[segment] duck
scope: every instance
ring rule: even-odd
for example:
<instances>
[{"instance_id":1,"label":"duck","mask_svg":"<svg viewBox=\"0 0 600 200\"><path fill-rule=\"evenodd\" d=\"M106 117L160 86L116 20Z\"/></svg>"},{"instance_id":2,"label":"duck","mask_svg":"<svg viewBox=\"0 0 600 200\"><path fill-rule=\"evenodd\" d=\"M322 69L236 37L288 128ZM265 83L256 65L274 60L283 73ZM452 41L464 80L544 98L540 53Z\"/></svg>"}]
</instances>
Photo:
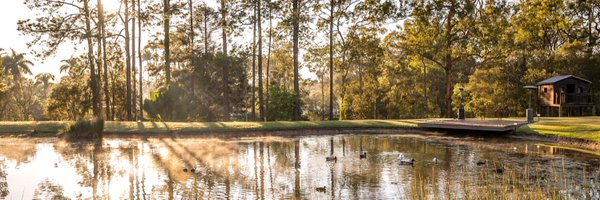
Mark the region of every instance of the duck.
<instances>
[{"instance_id":1,"label":"duck","mask_svg":"<svg viewBox=\"0 0 600 200\"><path fill-rule=\"evenodd\" d=\"M325 193L326 191L326 186L321 186L323 187L316 187L316 191L319 192Z\"/></svg>"},{"instance_id":2,"label":"duck","mask_svg":"<svg viewBox=\"0 0 600 200\"><path fill-rule=\"evenodd\" d=\"M330 157L326 157L326 161L331 161L336 162L337 161L337 157L335 156L328 156Z\"/></svg>"},{"instance_id":3,"label":"duck","mask_svg":"<svg viewBox=\"0 0 600 200\"><path fill-rule=\"evenodd\" d=\"M192 168L185 168L184 167L183 172L188 172L188 171L192 173L199 173L200 171L200 170L194 167L190 167Z\"/></svg>"},{"instance_id":4,"label":"duck","mask_svg":"<svg viewBox=\"0 0 600 200\"><path fill-rule=\"evenodd\" d=\"M486 165L486 161L484 160L480 161L479 161L476 163L478 167L479 166Z\"/></svg>"},{"instance_id":5,"label":"duck","mask_svg":"<svg viewBox=\"0 0 600 200\"><path fill-rule=\"evenodd\" d=\"M400 162L401 165L413 165L415 161L415 159L401 159Z\"/></svg>"},{"instance_id":6,"label":"duck","mask_svg":"<svg viewBox=\"0 0 600 200\"><path fill-rule=\"evenodd\" d=\"M405 158L404 157L402 154L400 157L400 164L403 165L413 165L415 161L415 159L411 159Z\"/></svg>"},{"instance_id":7,"label":"duck","mask_svg":"<svg viewBox=\"0 0 600 200\"><path fill-rule=\"evenodd\" d=\"M368 152L364 151L360 153L360 156L359 154L360 159L366 159L367 157L367 153Z\"/></svg>"}]
</instances>

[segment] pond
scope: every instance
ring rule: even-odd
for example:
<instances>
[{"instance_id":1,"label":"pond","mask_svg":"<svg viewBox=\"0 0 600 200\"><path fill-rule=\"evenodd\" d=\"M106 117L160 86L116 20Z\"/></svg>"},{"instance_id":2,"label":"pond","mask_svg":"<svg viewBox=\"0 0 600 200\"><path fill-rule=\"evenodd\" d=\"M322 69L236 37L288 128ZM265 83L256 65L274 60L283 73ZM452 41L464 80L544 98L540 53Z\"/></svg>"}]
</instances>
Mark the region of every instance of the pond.
<instances>
[{"instance_id":1,"label":"pond","mask_svg":"<svg viewBox=\"0 0 600 200\"><path fill-rule=\"evenodd\" d=\"M497 199L550 199L562 198L567 199L600 198L600 157L557 147L537 141L532 141L507 137L496 137L404 134L357 134L287 137L212 138L208 137L184 138L109 138L97 143L68 143L54 139L36 139L0 138L0 199L167 199L450 199L465 199L493 197ZM402 164L402 160L415 159L413 164ZM332 154L336 157L336 161L325 161ZM362 151L367 152L365 157L360 155Z\"/></svg>"}]
</instances>

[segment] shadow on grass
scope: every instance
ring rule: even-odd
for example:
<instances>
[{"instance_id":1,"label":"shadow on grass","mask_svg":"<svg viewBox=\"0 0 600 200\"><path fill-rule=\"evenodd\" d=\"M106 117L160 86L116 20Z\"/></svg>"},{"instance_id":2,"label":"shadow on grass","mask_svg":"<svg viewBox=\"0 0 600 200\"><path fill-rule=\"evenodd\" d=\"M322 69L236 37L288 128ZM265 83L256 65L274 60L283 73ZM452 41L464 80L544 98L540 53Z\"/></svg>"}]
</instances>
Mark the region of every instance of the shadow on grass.
<instances>
[{"instance_id":1,"label":"shadow on grass","mask_svg":"<svg viewBox=\"0 0 600 200\"><path fill-rule=\"evenodd\" d=\"M407 128L416 127L418 120L340 120L342 121L334 120L330 121L279 121L257 122L170 122L158 121L136 122L135 126L133 122L115 123L116 132L127 133L125 132L146 133L163 133L167 134L180 133L217 132L255 131L271 131L306 130L317 130L322 129L326 130L345 129L357 129L364 128L368 129L403 128ZM117 130L120 128L124 130Z\"/></svg>"},{"instance_id":2,"label":"shadow on grass","mask_svg":"<svg viewBox=\"0 0 600 200\"><path fill-rule=\"evenodd\" d=\"M166 129L170 131L171 129L168 125L168 124L163 121L161 121L161 122Z\"/></svg>"},{"instance_id":3,"label":"shadow on grass","mask_svg":"<svg viewBox=\"0 0 600 200\"><path fill-rule=\"evenodd\" d=\"M150 121L150 122L152 126L152 130L155 132L162 132L163 130L160 129L165 129L164 131L169 132L171 131L171 129L166 122L162 121L158 122L162 124L162 128L161 126L160 128L156 121ZM145 128L143 131L151 131L149 130L145 130ZM141 131L143 130L139 130Z\"/></svg>"},{"instance_id":4,"label":"shadow on grass","mask_svg":"<svg viewBox=\"0 0 600 200\"><path fill-rule=\"evenodd\" d=\"M531 128L529 124L524 124L526 125L523 125L517 128L517 133L525 134L530 135L540 135L540 133Z\"/></svg>"},{"instance_id":5,"label":"shadow on grass","mask_svg":"<svg viewBox=\"0 0 600 200\"><path fill-rule=\"evenodd\" d=\"M137 125L138 130L145 130L145 127L143 122L138 121L137 123L136 121Z\"/></svg>"}]
</instances>

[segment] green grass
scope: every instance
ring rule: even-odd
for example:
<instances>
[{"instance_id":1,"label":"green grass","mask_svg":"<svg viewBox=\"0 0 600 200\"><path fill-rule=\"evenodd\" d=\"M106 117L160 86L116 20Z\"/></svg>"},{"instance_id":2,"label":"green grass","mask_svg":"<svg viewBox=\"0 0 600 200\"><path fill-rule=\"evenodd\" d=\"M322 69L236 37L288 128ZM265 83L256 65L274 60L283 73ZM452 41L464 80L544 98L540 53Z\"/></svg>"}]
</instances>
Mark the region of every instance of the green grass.
<instances>
[{"instance_id":1,"label":"green grass","mask_svg":"<svg viewBox=\"0 0 600 200\"><path fill-rule=\"evenodd\" d=\"M288 130L342 129L365 128L417 128L417 123L426 120L422 119L414 120L355 120L333 121L296 121L260 122L135 122L107 121L103 132L110 133L122 134L169 133L178 133L189 134L213 132L253 131ZM543 118L538 122L520 127L517 132L523 134L536 134L588 140L589 141L600 142L600 117L577 117L575 118ZM22 122L0 122L0 136L10 136L27 135L36 132L35 135L48 136L53 136L66 126L72 123L67 121L51 121L37 122L26 121ZM506 119L504 120L523 120L522 118Z\"/></svg>"},{"instance_id":2,"label":"green grass","mask_svg":"<svg viewBox=\"0 0 600 200\"><path fill-rule=\"evenodd\" d=\"M184 133L211 132L246 131L257 131L264 130L268 131L275 130L294 130L317 129L355 128L405 128L416 127L418 120L348 120L346 121L288 121L266 122L107 122L104 132L111 133L167 133L171 132Z\"/></svg>"},{"instance_id":3,"label":"green grass","mask_svg":"<svg viewBox=\"0 0 600 200\"><path fill-rule=\"evenodd\" d=\"M44 134L49 133L56 134L67 125L71 123L66 121L42 121L38 122L32 121L2 121L0 124L0 135L5 136L13 136L25 134L30 134L34 132L38 133L42 133Z\"/></svg>"},{"instance_id":4,"label":"green grass","mask_svg":"<svg viewBox=\"0 0 600 200\"><path fill-rule=\"evenodd\" d=\"M105 124L104 132L108 133L123 134L166 133L195 133L218 132L247 131L253 131L290 130L339 129L368 128L417 128L417 123L425 120L345 120L341 121L288 121L266 122L139 122L107 121ZM59 121L37 122L26 121L22 122L0 122L0 136L13 136L31 134L34 130L38 133L45 133L45 135L53 135L57 133L67 125L73 123L66 121Z\"/></svg>"},{"instance_id":5,"label":"green grass","mask_svg":"<svg viewBox=\"0 0 600 200\"><path fill-rule=\"evenodd\" d=\"M581 139L596 142L600 142L600 117L569 117L567 118L543 118L538 122L520 127L517 131L518 133L527 134L536 134L552 136L557 136L565 138Z\"/></svg>"}]
</instances>

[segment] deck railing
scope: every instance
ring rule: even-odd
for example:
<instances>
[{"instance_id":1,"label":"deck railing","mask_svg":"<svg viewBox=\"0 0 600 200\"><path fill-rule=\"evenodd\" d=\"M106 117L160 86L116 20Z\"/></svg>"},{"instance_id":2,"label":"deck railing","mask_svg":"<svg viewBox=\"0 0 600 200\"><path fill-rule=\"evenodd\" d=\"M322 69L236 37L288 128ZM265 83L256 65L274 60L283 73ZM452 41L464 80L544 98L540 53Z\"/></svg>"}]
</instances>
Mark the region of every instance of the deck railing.
<instances>
[{"instance_id":1,"label":"deck railing","mask_svg":"<svg viewBox=\"0 0 600 200\"><path fill-rule=\"evenodd\" d=\"M567 104L593 104L593 100L591 95L587 94L565 94L564 96L565 100L564 103Z\"/></svg>"}]
</instances>

